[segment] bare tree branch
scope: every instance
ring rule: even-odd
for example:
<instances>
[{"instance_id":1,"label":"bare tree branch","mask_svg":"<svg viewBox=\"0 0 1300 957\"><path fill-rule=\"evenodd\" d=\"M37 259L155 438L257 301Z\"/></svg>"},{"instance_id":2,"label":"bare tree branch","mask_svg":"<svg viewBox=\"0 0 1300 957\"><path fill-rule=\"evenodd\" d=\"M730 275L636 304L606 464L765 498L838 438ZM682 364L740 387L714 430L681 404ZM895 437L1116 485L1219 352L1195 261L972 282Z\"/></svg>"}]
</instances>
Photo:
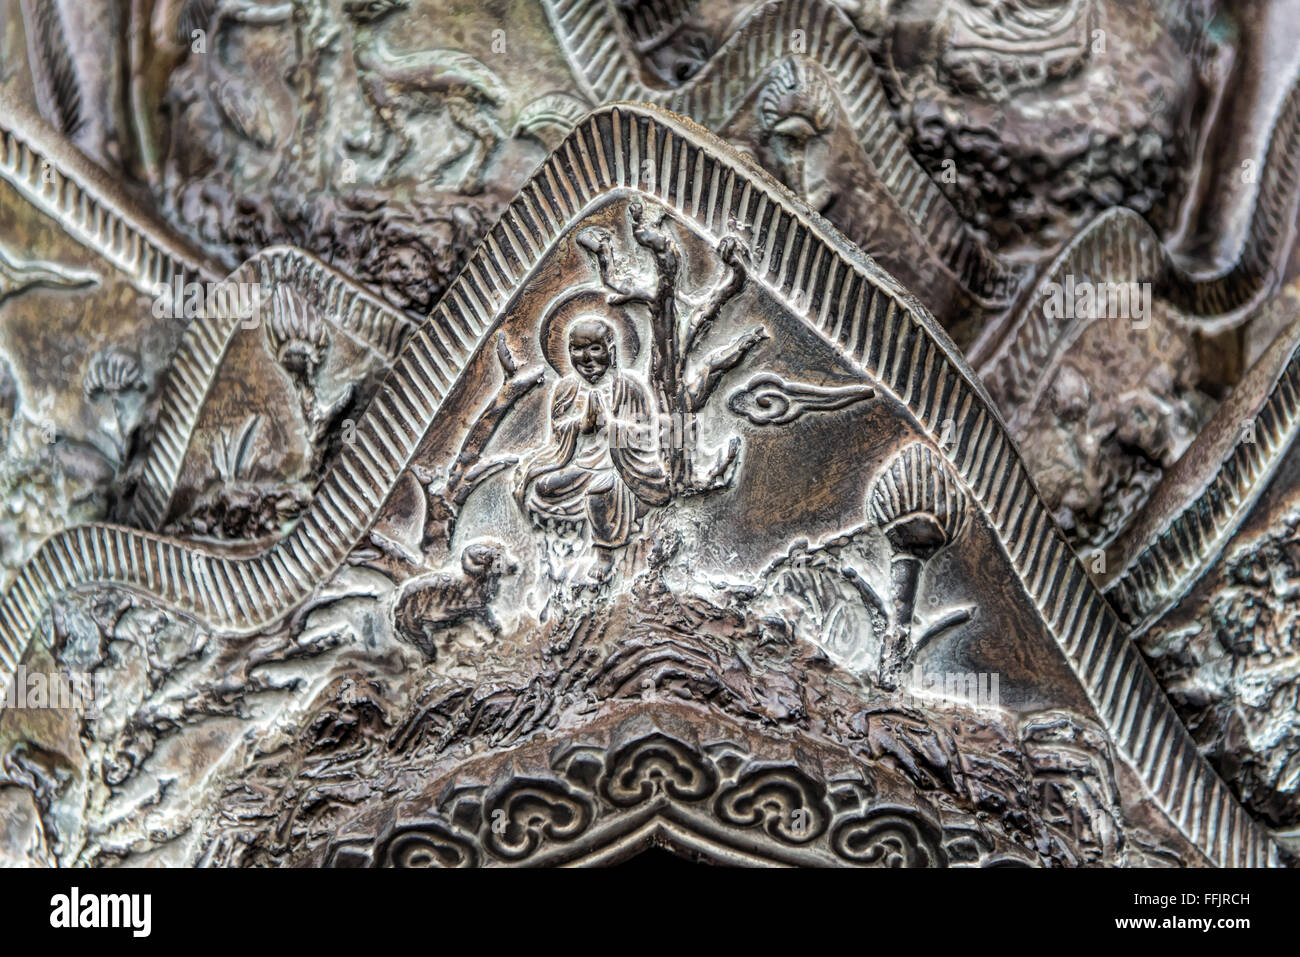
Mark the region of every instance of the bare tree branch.
<instances>
[{"instance_id":1,"label":"bare tree branch","mask_svg":"<svg viewBox=\"0 0 1300 957\"><path fill-rule=\"evenodd\" d=\"M740 447L733 442L720 461L706 469L702 480L696 475L694 440L693 416L705 406L725 373L736 367L767 334L761 326L733 340L730 345L710 354L688 384L691 351L705 338L723 308L743 290L748 280L748 263L738 239L728 235L716 247L725 269L702 304L685 317L680 315L679 292L682 252L665 210L659 207L656 216L645 203L629 202L627 210L634 242L653 256L655 278L653 291L620 273L614 258L614 244L611 230L590 226L577 236L578 244L594 256L610 305L639 303L648 307L650 328L648 376L660 422L677 422L681 434L660 435L671 494L692 494L715 487L726 479Z\"/></svg>"},{"instance_id":2,"label":"bare tree branch","mask_svg":"<svg viewBox=\"0 0 1300 957\"><path fill-rule=\"evenodd\" d=\"M428 508L423 543L426 548L435 543L449 545L460 510L473 491L484 482L518 461L515 456L502 456L483 461L483 453L505 416L521 398L542 382L543 370L539 368L521 371L508 346L504 332L499 332L496 343L496 353L503 372L503 381L492 401L481 410L468 431L445 482L439 487L434 487L435 474L417 466L412 466L412 472L424 488Z\"/></svg>"},{"instance_id":3,"label":"bare tree branch","mask_svg":"<svg viewBox=\"0 0 1300 957\"><path fill-rule=\"evenodd\" d=\"M658 267L658 286L660 298L667 293L675 294L677 276L680 260L680 254L675 240L662 228L664 216L662 212L658 222L652 225L645 219L645 209L641 203L634 202L629 205L629 212L633 225L633 237L638 244L652 252Z\"/></svg>"},{"instance_id":4,"label":"bare tree branch","mask_svg":"<svg viewBox=\"0 0 1300 957\"><path fill-rule=\"evenodd\" d=\"M630 280L620 278L614 274L612 238L608 230L598 227L590 227L581 231L577 238L578 244L596 257L602 284L612 292L607 301L612 305L617 305L637 302L652 305L658 290L635 286Z\"/></svg>"},{"instance_id":5,"label":"bare tree branch","mask_svg":"<svg viewBox=\"0 0 1300 957\"><path fill-rule=\"evenodd\" d=\"M742 291L748 280L747 263L741 251L741 247L735 237L727 236L719 242L717 250L728 271L711 292L707 301L695 313L688 322L683 352L688 354L700 339L705 336L722 308Z\"/></svg>"},{"instance_id":6,"label":"bare tree branch","mask_svg":"<svg viewBox=\"0 0 1300 957\"><path fill-rule=\"evenodd\" d=\"M454 464L449 472L447 483L448 490L454 492L465 470L477 462L506 414L520 398L541 383L544 371L538 367L520 374L516 361L509 351L504 332L499 332L497 339L497 355L504 374L503 382L493 400L481 411L468 432Z\"/></svg>"},{"instance_id":7,"label":"bare tree branch","mask_svg":"<svg viewBox=\"0 0 1300 957\"><path fill-rule=\"evenodd\" d=\"M716 350L709 355L699 373L694 377L687 390L687 412L697 413L706 404L725 373L736 367L757 344L767 339L769 334L760 325L733 340L729 345Z\"/></svg>"}]
</instances>

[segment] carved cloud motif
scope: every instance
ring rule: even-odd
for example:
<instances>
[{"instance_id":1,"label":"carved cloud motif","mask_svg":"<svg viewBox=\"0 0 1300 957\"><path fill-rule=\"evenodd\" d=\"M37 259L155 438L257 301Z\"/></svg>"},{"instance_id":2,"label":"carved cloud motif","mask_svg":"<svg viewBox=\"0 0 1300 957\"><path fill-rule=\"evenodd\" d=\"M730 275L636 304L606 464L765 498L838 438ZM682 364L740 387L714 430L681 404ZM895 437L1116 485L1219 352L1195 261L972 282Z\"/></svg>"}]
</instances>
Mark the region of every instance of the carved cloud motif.
<instances>
[{"instance_id":1,"label":"carved cloud motif","mask_svg":"<svg viewBox=\"0 0 1300 957\"><path fill-rule=\"evenodd\" d=\"M745 387L732 393L728 401L728 409L757 425L783 425L794 421L810 412L838 410L873 397L876 390L864 385L830 388L786 381L774 374L765 373L752 377Z\"/></svg>"}]
</instances>

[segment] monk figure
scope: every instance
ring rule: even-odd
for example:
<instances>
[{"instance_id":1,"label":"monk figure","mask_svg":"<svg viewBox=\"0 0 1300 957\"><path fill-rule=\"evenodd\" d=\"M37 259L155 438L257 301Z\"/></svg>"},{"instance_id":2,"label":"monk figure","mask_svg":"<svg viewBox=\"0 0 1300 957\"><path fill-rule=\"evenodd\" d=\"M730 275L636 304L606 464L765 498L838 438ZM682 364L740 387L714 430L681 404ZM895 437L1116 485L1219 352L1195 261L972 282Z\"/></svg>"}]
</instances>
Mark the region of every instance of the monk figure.
<instances>
[{"instance_id":1,"label":"monk figure","mask_svg":"<svg viewBox=\"0 0 1300 957\"><path fill-rule=\"evenodd\" d=\"M670 497L667 476L660 457L654 406L645 387L630 374L618 371L614 328L602 318L587 316L575 320L568 332L568 354L574 373L558 381L550 403L550 444L520 466L514 492L520 507L539 524L587 526L595 557L591 578L603 582L613 570L613 552L629 542L647 508L665 505Z\"/></svg>"}]
</instances>

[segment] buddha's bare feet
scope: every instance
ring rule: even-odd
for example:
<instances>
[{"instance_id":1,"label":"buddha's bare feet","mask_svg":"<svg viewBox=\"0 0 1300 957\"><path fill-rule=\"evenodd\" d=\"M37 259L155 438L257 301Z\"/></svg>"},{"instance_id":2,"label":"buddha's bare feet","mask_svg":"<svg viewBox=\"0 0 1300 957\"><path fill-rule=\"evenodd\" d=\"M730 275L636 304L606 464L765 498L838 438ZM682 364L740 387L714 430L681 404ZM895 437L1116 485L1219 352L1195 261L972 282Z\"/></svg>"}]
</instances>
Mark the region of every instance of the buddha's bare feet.
<instances>
[{"instance_id":1,"label":"buddha's bare feet","mask_svg":"<svg viewBox=\"0 0 1300 957\"><path fill-rule=\"evenodd\" d=\"M587 573L587 579L592 587L598 587L609 581L613 574L613 553L610 549L595 547L595 559Z\"/></svg>"}]
</instances>

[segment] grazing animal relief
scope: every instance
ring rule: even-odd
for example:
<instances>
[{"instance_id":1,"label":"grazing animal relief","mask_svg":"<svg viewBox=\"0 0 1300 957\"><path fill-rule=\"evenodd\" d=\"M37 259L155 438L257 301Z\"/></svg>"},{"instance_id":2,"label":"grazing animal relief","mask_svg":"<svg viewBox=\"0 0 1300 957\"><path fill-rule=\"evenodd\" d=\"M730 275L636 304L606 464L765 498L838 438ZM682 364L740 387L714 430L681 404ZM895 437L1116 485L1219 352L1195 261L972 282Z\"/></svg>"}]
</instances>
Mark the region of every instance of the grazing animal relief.
<instances>
[{"instance_id":1,"label":"grazing animal relief","mask_svg":"<svg viewBox=\"0 0 1300 957\"><path fill-rule=\"evenodd\" d=\"M499 593L501 578L519 572L518 563L499 542L483 540L466 545L461 556L462 573L440 572L414 579L403 589L394 606L393 618L398 634L417 647L431 659L436 658L438 635L457 625L477 621L495 635L500 634L501 626L490 606Z\"/></svg>"}]
</instances>

